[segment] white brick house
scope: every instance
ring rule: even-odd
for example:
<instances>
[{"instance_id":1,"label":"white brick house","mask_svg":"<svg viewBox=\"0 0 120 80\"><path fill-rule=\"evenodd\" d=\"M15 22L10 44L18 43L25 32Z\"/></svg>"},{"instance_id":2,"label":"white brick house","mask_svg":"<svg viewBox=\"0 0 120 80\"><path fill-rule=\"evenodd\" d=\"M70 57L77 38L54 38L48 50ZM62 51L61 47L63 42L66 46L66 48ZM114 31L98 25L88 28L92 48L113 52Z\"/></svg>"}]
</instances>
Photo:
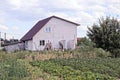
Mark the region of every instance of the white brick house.
<instances>
[{"instance_id":1,"label":"white brick house","mask_svg":"<svg viewBox=\"0 0 120 80\"><path fill-rule=\"evenodd\" d=\"M63 19L55 16L50 16L52 17L49 17L40 21L29 31L21 38L21 41L25 43L25 49L28 50L34 51L39 50L43 50L48 48L55 49L61 49L59 48L68 49L75 49L75 45L77 44L77 26L79 26L79 24Z\"/></svg>"}]
</instances>

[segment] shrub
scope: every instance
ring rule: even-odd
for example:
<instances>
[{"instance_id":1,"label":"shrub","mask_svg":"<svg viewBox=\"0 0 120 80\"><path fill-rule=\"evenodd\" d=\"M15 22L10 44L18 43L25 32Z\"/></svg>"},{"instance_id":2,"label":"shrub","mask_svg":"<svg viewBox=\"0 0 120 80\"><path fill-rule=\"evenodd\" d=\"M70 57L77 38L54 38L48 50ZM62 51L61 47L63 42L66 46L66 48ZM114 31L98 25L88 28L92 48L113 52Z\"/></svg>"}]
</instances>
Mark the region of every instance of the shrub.
<instances>
[{"instance_id":1,"label":"shrub","mask_svg":"<svg viewBox=\"0 0 120 80\"><path fill-rule=\"evenodd\" d=\"M112 55L110 53L106 51L101 48L95 48L94 51L98 57L108 57Z\"/></svg>"},{"instance_id":2,"label":"shrub","mask_svg":"<svg viewBox=\"0 0 120 80\"><path fill-rule=\"evenodd\" d=\"M77 41L77 45L80 46L84 45L87 46L94 46L94 43L90 41L90 40L85 37L83 38L81 38L81 39Z\"/></svg>"},{"instance_id":3,"label":"shrub","mask_svg":"<svg viewBox=\"0 0 120 80\"><path fill-rule=\"evenodd\" d=\"M0 72L1 70L0 76L0 80L22 80L22 78L27 77L29 73L27 70L27 69L23 64L18 62L19 61L12 60L6 63L2 63L2 65L0 65Z\"/></svg>"}]
</instances>

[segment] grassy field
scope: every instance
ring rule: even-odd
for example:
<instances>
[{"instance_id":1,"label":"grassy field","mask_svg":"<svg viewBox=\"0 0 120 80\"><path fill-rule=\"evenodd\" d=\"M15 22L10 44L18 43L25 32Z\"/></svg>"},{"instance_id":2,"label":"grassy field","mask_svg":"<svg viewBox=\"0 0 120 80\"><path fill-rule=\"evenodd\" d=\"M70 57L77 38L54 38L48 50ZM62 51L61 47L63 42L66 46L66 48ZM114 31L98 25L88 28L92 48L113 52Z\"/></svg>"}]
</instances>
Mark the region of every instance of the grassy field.
<instances>
[{"instance_id":1,"label":"grassy field","mask_svg":"<svg viewBox=\"0 0 120 80\"><path fill-rule=\"evenodd\" d=\"M90 58L71 58L67 59L54 59L42 61L33 61L31 64L34 66L36 66L42 69L46 72L55 76L59 76L61 78L65 80L117 80L114 78L120 78L120 59L104 58L105 59L97 58L92 59Z\"/></svg>"},{"instance_id":2,"label":"grassy field","mask_svg":"<svg viewBox=\"0 0 120 80\"><path fill-rule=\"evenodd\" d=\"M104 51L101 49L92 49L82 48L77 50L71 51L67 50L63 52L64 51L43 51L37 52L25 51L21 51L12 53L8 53L1 51L0 52L0 80L116 80L120 78L120 59L118 58L109 58L110 54L109 53Z\"/></svg>"}]
</instances>

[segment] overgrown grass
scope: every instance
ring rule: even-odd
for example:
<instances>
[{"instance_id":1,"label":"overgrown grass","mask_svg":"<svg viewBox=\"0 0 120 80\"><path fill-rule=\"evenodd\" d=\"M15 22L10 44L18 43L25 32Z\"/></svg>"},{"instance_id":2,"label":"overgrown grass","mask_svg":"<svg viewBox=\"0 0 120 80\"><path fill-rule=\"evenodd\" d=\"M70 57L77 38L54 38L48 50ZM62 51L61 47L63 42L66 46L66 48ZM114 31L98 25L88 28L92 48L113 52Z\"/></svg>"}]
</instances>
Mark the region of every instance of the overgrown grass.
<instances>
[{"instance_id":1,"label":"overgrown grass","mask_svg":"<svg viewBox=\"0 0 120 80\"><path fill-rule=\"evenodd\" d=\"M46 80L58 80L60 79L56 76L52 76L52 75L45 72L41 69L36 67L34 67L29 64L29 60L25 58L27 57L25 56L29 56L33 54L34 53L32 53L28 51L22 52L24 51L9 54L5 52L2 52L1 50L0 55L0 80L37 80L41 78L41 79Z\"/></svg>"},{"instance_id":2,"label":"overgrown grass","mask_svg":"<svg viewBox=\"0 0 120 80\"><path fill-rule=\"evenodd\" d=\"M113 77L117 77L120 78L120 58L73 58L69 59L52 59L48 61L47 59L47 62L51 62L64 66L69 66L75 69L77 69L83 72L90 71L94 73L98 73L108 75Z\"/></svg>"},{"instance_id":3,"label":"overgrown grass","mask_svg":"<svg viewBox=\"0 0 120 80\"><path fill-rule=\"evenodd\" d=\"M37 52L25 51L20 51L12 53L5 53L7 52L0 51L0 76L0 80L37 80L41 79L46 80L80 80L88 80L88 78L86 77L92 77L89 80L96 80L96 76L99 76L99 78L103 78L108 79L108 78L105 78L105 76L100 74L100 73L96 75L92 71L86 72L84 72L78 68L75 68L66 64L59 64L56 62L52 62L52 60L51 61L50 63L45 61L47 60L53 59L56 60L58 59L62 61L68 59L68 60L72 58L74 59L83 58L85 59L90 58L94 60L94 58L98 58L99 57L102 61L102 58L108 58L106 57L110 56L109 52L105 52L105 51L99 48L94 48L90 46L79 46L76 50L70 51L72 50L58 51L41 51ZM33 62L35 61L40 61L42 66L43 67L34 66L29 63L29 62ZM72 61L74 62L70 64L73 65L71 64L75 63L79 64L75 61ZM110 79L113 80L110 76L108 76L110 80ZM42 65L42 64L46 63L46 66ZM52 72L48 70L51 69L52 71ZM69 63L71 62L67 62L65 63ZM103 80L105 79L100 79ZM65 65L67 66L64 66Z\"/></svg>"},{"instance_id":4,"label":"overgrown grass","mask_svg":"<svg viewBox=\"0 0 120 80\"><path fill-rule=\"evenodd\" d=\"M89 70L89 66L86 68L85 66L86 69L82 69L85 71L83 71L79 69L80 65L76 67L79 67L77 68L76 69L71 66L72 65L71 63L72 60L69 59L67 62L64 61L63 60L63 64L59 64L60 61L56 62L56 59L52 59L55 61L39 61L31 62L31 65L36 66L42 69L46 72L55 76L59 76L61 78L59 79L66 80L116 80L116 78L114 77L110 77L110 75L102 74L98 72L94 73L92 71L88 70L86 70L88 68ZM70 63L71 65L67 66L69 65L64 64L64 62L67 63ZM73 65L75 64L74 62ZM77 64L79 64L78 62Z\"/></svg>"}]
</instances>

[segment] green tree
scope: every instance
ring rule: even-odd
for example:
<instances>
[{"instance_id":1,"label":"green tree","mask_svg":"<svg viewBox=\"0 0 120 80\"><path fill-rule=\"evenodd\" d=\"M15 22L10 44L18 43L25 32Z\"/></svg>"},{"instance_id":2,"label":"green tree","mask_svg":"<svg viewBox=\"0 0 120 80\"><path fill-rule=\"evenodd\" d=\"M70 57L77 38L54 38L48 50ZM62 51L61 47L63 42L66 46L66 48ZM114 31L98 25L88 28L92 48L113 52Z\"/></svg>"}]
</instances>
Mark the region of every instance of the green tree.
<instances>
[{"instance_id":1,"label":"green tree","mask_svg":"<svg viewBox=\"0 0 120 80\"><path fill-rule=\"evenodd\" d=\"M107 51L110 51L113 57L117 57L119 56L120 58L120 23L116 18L112 18L108 17L105 18L101 17L103 18L99 19L99 23L97 24L93 24L92 28L88 27L88 33L87 31L88 35L87 33L88 36L91 40L93 42L97 45L95 46L98 47L102 48Z\"/></svg>"}]
</instances>

